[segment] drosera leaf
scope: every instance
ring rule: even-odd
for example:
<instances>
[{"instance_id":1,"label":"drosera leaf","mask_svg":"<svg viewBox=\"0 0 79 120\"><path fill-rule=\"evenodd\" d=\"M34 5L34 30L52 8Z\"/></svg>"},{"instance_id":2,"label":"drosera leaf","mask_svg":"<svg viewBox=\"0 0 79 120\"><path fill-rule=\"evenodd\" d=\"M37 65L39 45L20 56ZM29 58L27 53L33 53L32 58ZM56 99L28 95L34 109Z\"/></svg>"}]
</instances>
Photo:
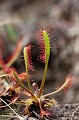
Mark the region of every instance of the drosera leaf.
<instances>
[{"instance_id":1,"label":"drosera leaf","mask_svg":"<svg viewBox=\"0 0 79 120\"><path fill-rule=\"evenodd\" d=\"M45 61L46 63L49 59L50 53L50 39L47 32L44 30L42 32L44 40L45 48L45 53L46 61Z\"/></svg>"},{"instance_id":2,"label":"drosera leaf","mask_svg":"<svg viewBox=\"0 0 79 120\"><path fill-rule=\"evenodd\" d=\"M40 40L38 40L40 47L41 50L40 55L40 59L44 60L42 61L45 62L45 67L42 81L40 88L39 95L38 96L39 98L42 94L42 93L46 79L46 77L48 65L50 54L50 47L51 49L50 44L50 39L48 33L45 29L43 30L42 28L39 32L38 30L38 36L39 34L38 39ZM41 55L41 53L42 53L42 54Z\"/></svg>"},{"instance_id":3,"label":"drosera leaf","mask_svg":"<svg viewBox=\"0 0 79 120\"><path fill-rule=\"evenodd\" d=\"M27 74L25 73L27 72L20 73L20 74L16 71L17 70L12 67L7 66L2 57L2 54L0 52L0 66L2 70L0 77L0 78L5 77L10 77L10 79L8 80L15 81L16 80L13 74L13 71L15 71L18 76L19 79L21 79L21 81L26 79ZM28 75L29 78L32 78L30 77L32 76Z\"/></svg>"},{"instance_id":4,"label":"drosera leaf","mask_svg":"<svg viewBox=\"0 0 79 120\"><path fill-rule=\"evenodd\" d=\"M47 57L51 56L49 55L50 51L49 47L50 49L49 43L49 39L48 41L49 37L48 34L45 30L41 30L37 32L38 39L39 47L40 51L39 58L42 62L46 63Z\"/></svg>"},{"instance_id":5,"label":"drosera leaf","mask_svg":"<svg viewBox=\"0 0 79 120\"><path fill-rule=\"evenodd\" d=\"M29 78L28 70L29 72L29 70L33 70L33 67L31 57L31 45L30 45L26 47L24 47L24 57L26 70L26 76L28 84L29 89L32 91L33 91L32 88Z\"/></svg>"},{"instance_id":6,"label":"drosera leaf","mask_svg":"<svg viewBox=\"0 0 79 120\"><path fill-rule=\"evenodd\" d=\"M0 67L2 70L3 71L2 74L4 73L8 74L11 73L12 69L13 68L8 67L2 57L2 54L0 50Z\"/></svg>"},{"instance_id":7,"label":"drosera leaf","mask_svg":"<svg viewBox=\"0 0 79 120\"><path fill-rule=\"evenodd\" d=\"M33 46L29 45L26 47L24 47L24 59L26 63L24 64L28 64L26 66L28 70L32 70L33 72L34 68L32 62L31 51L31 47Z\"/></svg>"},{"instance_id":8,"label":"drosera leaf","mask_svg":"<svg viewBox=\"0 0 79 120\"><path fill-rule=\"evenodd\" d=\"M72 86L73 81L74 77L72 75L71 77L71 73L69 76L67 76L65 81L63 85L60 86L62 87L60 87L56 90L53 92L49 93L45 95L43 95L43 97L47 97L51 95L53 95L61 91L62 90L66 90Z\"/></svg>"}]
</instances>

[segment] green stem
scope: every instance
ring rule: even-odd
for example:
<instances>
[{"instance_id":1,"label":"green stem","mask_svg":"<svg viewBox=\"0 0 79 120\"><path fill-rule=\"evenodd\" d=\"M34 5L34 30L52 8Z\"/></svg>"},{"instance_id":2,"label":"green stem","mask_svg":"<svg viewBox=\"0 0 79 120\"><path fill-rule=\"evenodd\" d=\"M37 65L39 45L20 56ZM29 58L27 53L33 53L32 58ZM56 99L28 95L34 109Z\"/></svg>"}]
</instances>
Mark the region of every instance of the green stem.
<instances>
[{"instance_id":1,"label":"green stem","mask_svg":"<svg viewBox=\"0 0 79 120\"><path fill-rule=\"evenodd\" d=\"M31 95L33 99L37 100L36 96L27 88L26 87L20 80L17 75L16 72L13 71L14 76L18 82L21 86L23 88L27 91L27 93Z\"/></svg>"},{"instance_id":2,"label":"green stem","mask_svg":"<svg viewBox=\"0 0 79 120\"><path fill-rule=\"evenodd\" d=\"M68 83L68 81L66 81L61 87L53 92L49 93L45 95L42 96L45 97L49 97L47 96L53 95L59 92L65 88L65 87Z\"/></svg>"},{"instance_id":3,"label":"green stem","mask_svg":"<svg viewBox=\"0 0 79 120\"><path fill-rule=\"evenodd\" d=\"M47 71L49 58L48 57L45 65L45 67L43 77L42 82L40 87L40 91L39 92L38 97L40 97L43 91L44 86L46 79Z\"/></svg>"}]
</instances>

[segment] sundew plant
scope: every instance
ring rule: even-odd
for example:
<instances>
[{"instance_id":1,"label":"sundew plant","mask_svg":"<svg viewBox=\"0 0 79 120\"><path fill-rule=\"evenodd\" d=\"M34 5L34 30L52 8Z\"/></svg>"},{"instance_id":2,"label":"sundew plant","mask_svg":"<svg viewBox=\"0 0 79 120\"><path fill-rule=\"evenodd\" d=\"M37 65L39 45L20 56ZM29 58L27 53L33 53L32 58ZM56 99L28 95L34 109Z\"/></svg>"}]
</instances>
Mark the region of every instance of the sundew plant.
<instances>
[{"instance_id":1,"label":"sundew plant","mask_svg":"<svg viewBox=\"0 0 79 120\"><path fill-rule=\"evenodd\" d=\"M40 50L39 55L39 59L46 64L45 65L43 76L41 82L40 89L37 84L38 83L32 82L31 84L31 76L29 72L31 70L33 71L34 69L31 56L31 45L26 46L23 50L24 60L25 64L26 72L24 72L20 74L12 67L10 67L15 61L17 58L21 48L21 40L17 43L16 50L16 51L12 56L8 63L6 65L2 57L2 55L0 52L0 64L1 72L0 79L3 80L3 78L4 78L9 81L8 84L10 84L6 88L4 84L2 87L2 88L4 91L5 92L1 91L0 94L0 100L3 102L0 105L0 109L1 109L8 106L16 115L20 120L22 120L25 118L20 116L9 106L12 104L18 103L19 106L24 105L23 110L24 108L25 114L31 115L33 113L31 112L36 112L40 117L42 120L45 117L49 117L51 115L50 106L52 106L56 104L56 101L53 99L47 99L48 96L53 95L61 91L61 90L65 90L71 86L72 84L72 80L73 78L70 74L68 77L67 76L65 81L59 88L54 91L53 91L50 93L44 94L44 87L46 79L47 72L49 59L50 55L51 47L51 43L50 38L49 29L47 29L39 28L41 29L37 31L37 37ZM20 93L27 96L29 98L24 99L20 98ZM26 83L28 87L25 87L27 86L23 83ZM4 88L4 86L5 87L5 91ZM3 97L6 96L8 97ZM19 101L17 100L20 99Z\"/></svg>"}]
</instances>

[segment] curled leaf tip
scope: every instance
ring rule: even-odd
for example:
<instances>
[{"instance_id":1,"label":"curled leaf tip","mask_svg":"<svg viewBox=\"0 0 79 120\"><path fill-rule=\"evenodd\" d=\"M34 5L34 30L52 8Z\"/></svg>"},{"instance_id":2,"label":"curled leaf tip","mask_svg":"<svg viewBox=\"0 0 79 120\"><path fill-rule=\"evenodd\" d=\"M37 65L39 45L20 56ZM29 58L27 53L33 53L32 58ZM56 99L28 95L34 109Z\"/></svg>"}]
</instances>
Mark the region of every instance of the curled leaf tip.
<instances>
[{"instance_id":1,"label":"curled leaf tip","mask_svg":"<svg viewBox=\"0 0 79 120\"><path fill-rule=\"evenodd\" d=\"M72 86L74 77L70 74L69 77L68 75L65 81L63 89L66 90Z\"/></svg>"}]
</instances>

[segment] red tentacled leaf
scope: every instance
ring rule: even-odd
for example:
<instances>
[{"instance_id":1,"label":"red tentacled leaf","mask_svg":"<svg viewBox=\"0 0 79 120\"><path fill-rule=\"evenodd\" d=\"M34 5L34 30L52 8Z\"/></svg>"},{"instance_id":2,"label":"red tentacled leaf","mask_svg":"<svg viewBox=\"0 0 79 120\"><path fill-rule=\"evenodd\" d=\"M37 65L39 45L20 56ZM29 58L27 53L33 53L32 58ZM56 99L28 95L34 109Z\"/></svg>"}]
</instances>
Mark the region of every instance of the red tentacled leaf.
<instances>
[{"instance_id":1,"label":"red tentacled leaf","mask_svg":"<svg viewBox=\"0 0 79 120\"><path fill-rule=\"evenodd\" d=\"M40 51L38 56L39 60L40 60L45 63L46 59L45 48L44 40L42 32L42 30L41 28L38 32L37 30L37 34L39 46Z\"/></svg>"},{"instance_id":2,"label":"red tentacled leaf","mask_svg":"<svg viewBox=\"0 0 79 120\"><path fill-rule=\"evenodd\" d=\"M27 57L28 61L28 69L33 71L34 69L33 63L32 63L31 50L31 45L28 46L24 48L26 48L26 52L28 59Z\"/></svg>"}]
</instances>

